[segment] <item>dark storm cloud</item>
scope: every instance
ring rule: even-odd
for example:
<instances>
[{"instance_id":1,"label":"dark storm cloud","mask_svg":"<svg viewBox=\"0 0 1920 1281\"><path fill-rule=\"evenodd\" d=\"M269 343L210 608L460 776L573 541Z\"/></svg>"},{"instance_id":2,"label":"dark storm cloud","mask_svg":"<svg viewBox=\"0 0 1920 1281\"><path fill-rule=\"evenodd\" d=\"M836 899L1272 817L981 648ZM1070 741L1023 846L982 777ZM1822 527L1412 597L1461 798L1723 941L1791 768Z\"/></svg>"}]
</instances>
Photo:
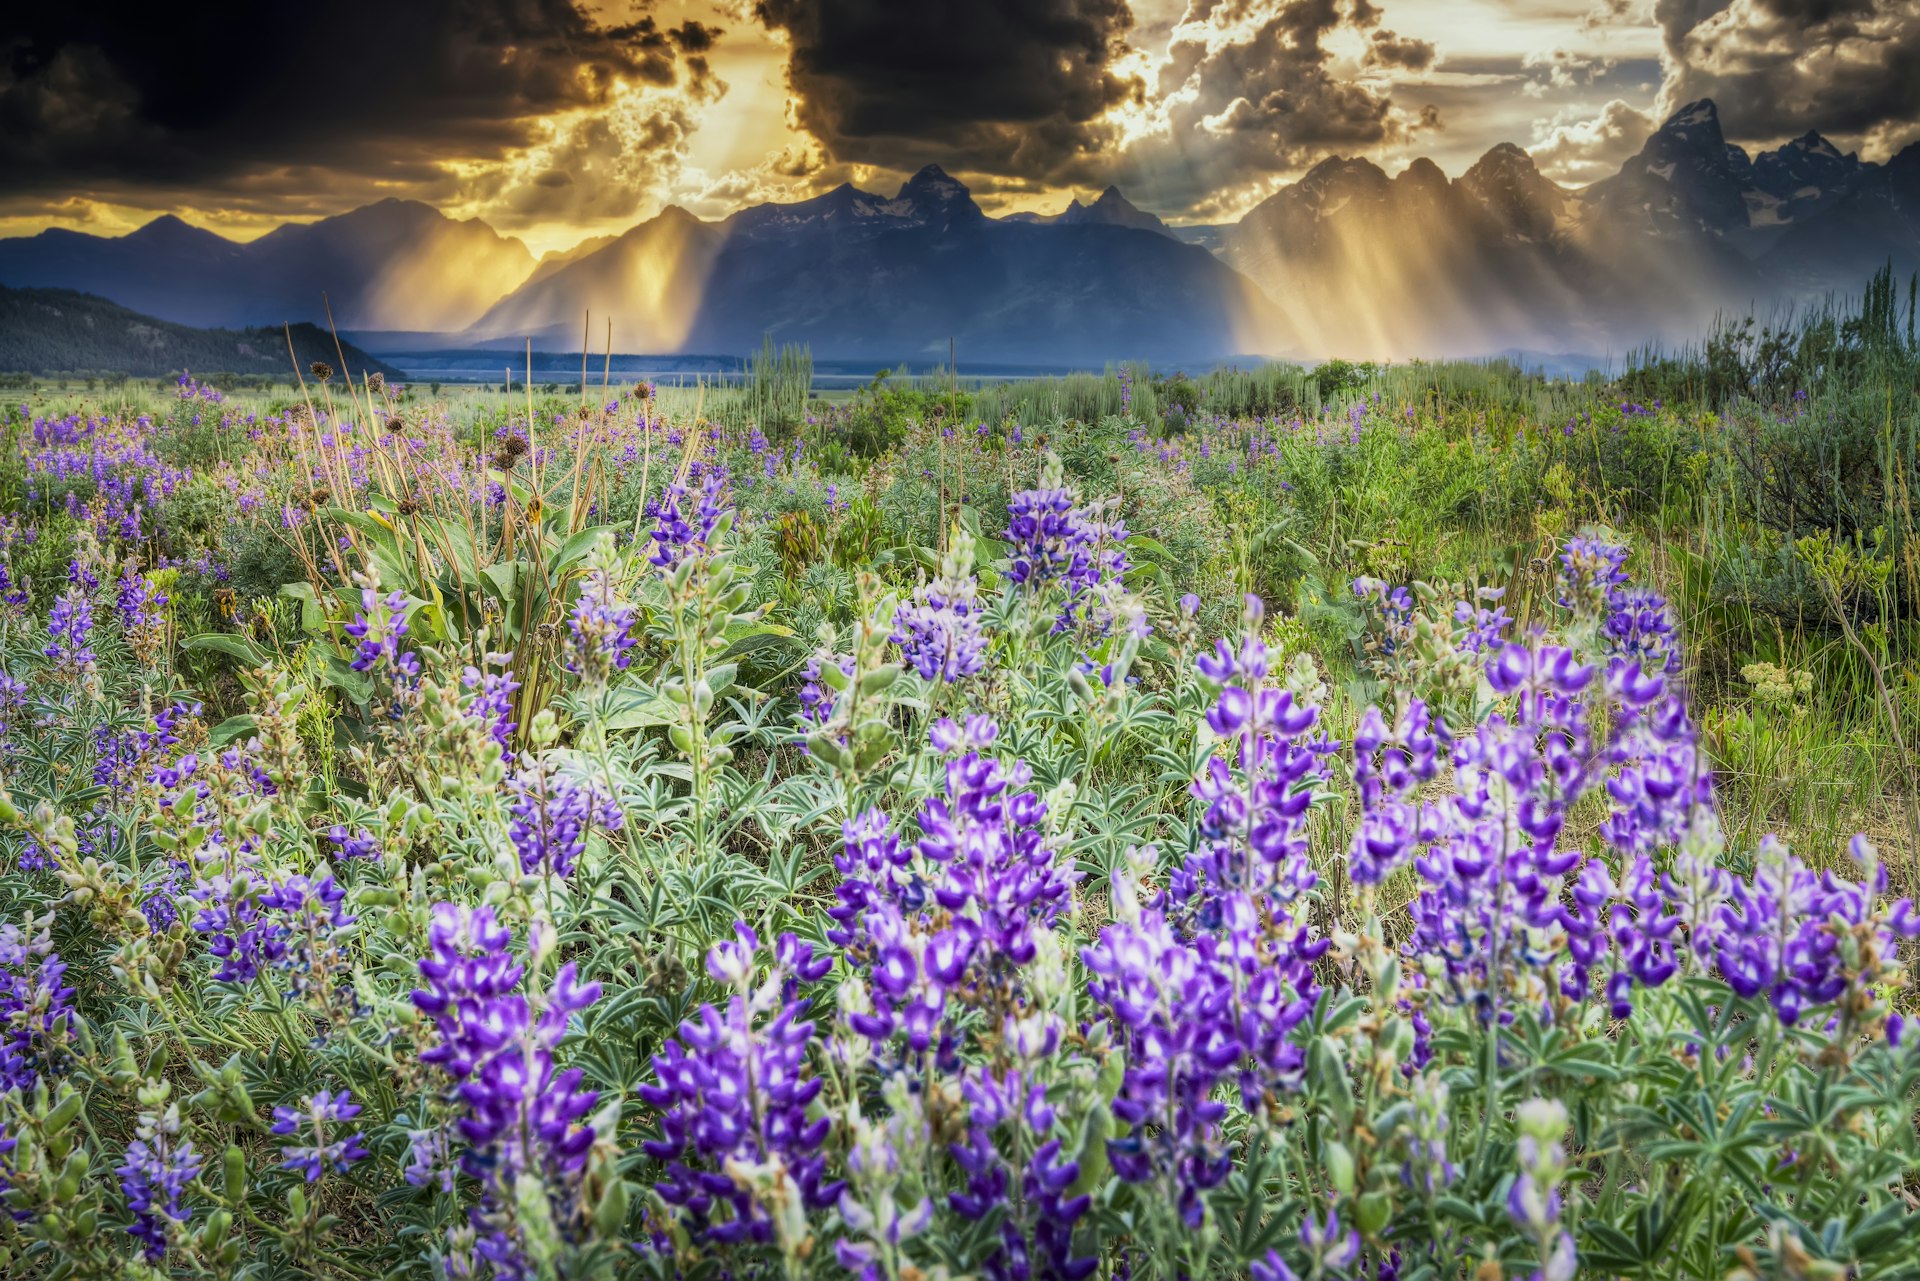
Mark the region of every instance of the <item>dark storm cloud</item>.
<instances>
[{"instance_id":1,"label":"dark storm cloud","mask_svg":"<svg viewBox=\"0 0 1920 1281\"><path fill-rule=\"evenodd\" d=\"M1418 72L1427 70L1435 62L1436 48L1432 42L1411 38L1399 38L1394 31L1381 29L1373 32L1367 57L1370 64L1396 67Z\"/></svg>"},{"instance_id":2,"label":"dark storm cloud","mask_svg":"<svg viewBox=\"0 0 1920 1281\"><path fill-rule=\"evenodd\" d=\"M1032 178L1068 173L1107 144L1112 132L1098 120L1108 109L1143 92L1143 86L1113 72L1133 18L1126 0L933 0L927 3L892 0L756 0L755 13L766 26L786 32L791 48L788 75L799 124L818 140L831 160L908 170L930 160L956 170Z\"/></svg>"},{"instance_id":3,"label":"dark storm cloud","mask_svg":"<svg viewBox=\"0 0 1920 1281\"><path fill-rule=\"evenodd\" d=\"M1759 142L1812 129L1844 137L1876 139L1892 144L1911 136L1920 120L1920 4L1912 0L1660 0L1654 12L1663 32L1669 72L1660 96L1663 111L1703 97L1714 98L1724 125L1742 138Z\"/></svg>"},{"instance_id":4,"label":"dark storm cloud","mask_svg":"<svg viewBox=\"0 0 1920 1281\"><path fill-rule=\"evenodd\" d=\"M1240 191L1306 167L1330 152L1351 154L1440 126L1437 112L1408 113L1395 107L1389 88L1377 77L1348 79L1338 67L1327 38L1343 26L1365 29L1378 25L1383 12L1367 0L1189 0L1183 25L1177 28L1159 77L1156 94L1166 105L1162 129L1136 141L1113 165L1121 186L1148 208L1170 213L1212 217ZM1438 54L1422 41L1402 41L1389 30L1368 41L1373 65L1431 66Z\"/></svg>"},{"instance_id":5,"label":"dark storm cloud","mask_svg":"<svg viewBox=\"0 0 1920 1281\"><path fill-rule=\"evenodd\" d=\"M492 158L526 143L542 114L603 103L615 78L700 89L715 31L694 22L663 31L650 15L612 28L595 24L567 0L333 0L304 5L215 2L184 8L107 0L11 7L0 49L0 167L14 196L53 192L212 192L251 202L282 186L359 180L418 185L426 196L449 183L440 160Z\"/></svg>"}]
</instances>

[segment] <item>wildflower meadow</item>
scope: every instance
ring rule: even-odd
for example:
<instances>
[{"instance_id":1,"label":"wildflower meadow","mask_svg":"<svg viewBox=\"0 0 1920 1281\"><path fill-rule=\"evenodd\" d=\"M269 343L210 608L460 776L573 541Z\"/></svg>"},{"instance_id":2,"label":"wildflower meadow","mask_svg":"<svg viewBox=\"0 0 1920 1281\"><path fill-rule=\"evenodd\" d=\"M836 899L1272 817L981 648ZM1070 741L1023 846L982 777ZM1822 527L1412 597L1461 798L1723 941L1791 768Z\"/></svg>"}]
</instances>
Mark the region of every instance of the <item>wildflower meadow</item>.
<instances>
[{"instance_id":1,"label":"wildflower meadow","mask_svg":"<svg viewBox=\"0 0 1920 1281\"><path fill-rule=\"evenodd\" d=\"M1733 347L1570 385L1491 366L1328 366L1181 377L1134 368L1016 385L897 379L833 401L797 389L618 386L442 396L314 367L285 395L180 381L101 397L45 391L7 410L0 502L0 1274L11 1277L1143 1279L1888 1278L1920 1276L1919 1043L1906 971L1916 944L1916 586L1911 335L1854 326L1803 334L1806 363L1746 370Z\"/></svg>"}]
</instances>

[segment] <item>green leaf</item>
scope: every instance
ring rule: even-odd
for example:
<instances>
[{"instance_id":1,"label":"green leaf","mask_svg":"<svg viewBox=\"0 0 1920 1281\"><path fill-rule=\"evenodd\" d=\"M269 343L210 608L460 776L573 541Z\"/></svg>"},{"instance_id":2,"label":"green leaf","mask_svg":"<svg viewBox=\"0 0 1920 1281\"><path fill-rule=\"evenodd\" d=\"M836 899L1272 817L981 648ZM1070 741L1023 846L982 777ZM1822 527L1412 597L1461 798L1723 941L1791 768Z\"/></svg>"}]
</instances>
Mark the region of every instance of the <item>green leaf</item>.
<instances>
[{"instance_id":1,"label":"green leaf","mask_svg":"<svg viewBox=\"0 0 1920 1281\"><path fill-rule=\"evenodd\" d=\"M232 741L250 736L257 730L257 722L251 714L243 714L230 717L223 721L210 732L210 744L214 747L221 747Z\"/></svg>"},{"instance_id":2,"label":"green leaf","mask_svg":"<svg viewBox=\"0 0 1920 1281\"><path fill-rule=\"evenodd\" d=\"M248 638L236 634L224 633L203 633L182 640L182 649L198 652L213 652L222 653L234 658L249 667L262 667L270 664L269 656Z\"/></svg>"},{"instance_id":3,"label":"green leaf","mask_svg":"<svg viewBox=\"0 0 1920 1281\"><path fill-rule=\"evenodd\" d=\"M677 723L681 718L681 710L674 702L652 687L640 686L615 690L609 697L612 709L603 722L604 728L610 732L642 729Z\"/></svg>"},{"instance_id":4,"label":"green leaf","mask_svg":"<svg viewBox=\"0 0 1920 1281\"><path fill-rule=\"evenodd\" d=\"M299 601L301 608L301 629L311 635L323 635L327 629L325 612L311 583L303 580L282 584L276 593L277 597Z\"/></svg>"},{"instance_id":5,"label":"green leaf","mask_svg":"<svg viewBox=\"0 0 1920 1281\"><path fill-rule=\"evenodd\" d=\"M341 690L352 703L363 706L371 701L374 691L374 681L365 673L353 669L349 661L337 653L329 652L325 657L322 676L327 683Z\"/></svg>"},{"instance_id":6,"label":"green leaf","mask_svg":"<svg viewBox=\"0 0 1920 1281\"><path fill-rule=\"evenodd\" d=\"M565 570L586 556L601 535L612 532L613 527L609 525L593 525L582 529L568 538L561 546L549 563L549 572L558 573Z\"/></svg>"}]
</instances>

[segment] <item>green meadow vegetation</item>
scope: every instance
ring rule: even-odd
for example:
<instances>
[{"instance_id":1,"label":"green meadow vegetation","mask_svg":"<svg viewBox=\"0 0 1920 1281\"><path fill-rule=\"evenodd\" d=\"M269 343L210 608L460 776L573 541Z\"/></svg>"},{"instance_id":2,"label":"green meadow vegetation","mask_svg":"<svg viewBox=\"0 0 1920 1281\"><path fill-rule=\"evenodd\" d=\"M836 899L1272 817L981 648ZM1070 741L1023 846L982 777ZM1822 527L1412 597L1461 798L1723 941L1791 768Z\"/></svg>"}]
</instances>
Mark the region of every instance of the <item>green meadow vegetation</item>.
<instances>
[{"instance_id":1,"label":"green meadow vegetation","mask_svg":"<svg viewBox=\"0 0 1920 1281\"><path fill-rule=\"evenodd\" d=\"M1189 374L1137 367L1014 382L901 372L820 397L805 349L767 347L732 381L460 389L349 379L315 359L285 381L81 379L9 390L0 471L0 1190L0 1274L22 1277L1357 1278L1900 1278L1919 1271L1911 959L1920 876L1920 357L1913 288L1882 275L1862 297L1770 321L1729 319L1688 349L1637 352L1617 375L1555 380L1503 362L1281 364Z\"/></svg>"}]
</instances>

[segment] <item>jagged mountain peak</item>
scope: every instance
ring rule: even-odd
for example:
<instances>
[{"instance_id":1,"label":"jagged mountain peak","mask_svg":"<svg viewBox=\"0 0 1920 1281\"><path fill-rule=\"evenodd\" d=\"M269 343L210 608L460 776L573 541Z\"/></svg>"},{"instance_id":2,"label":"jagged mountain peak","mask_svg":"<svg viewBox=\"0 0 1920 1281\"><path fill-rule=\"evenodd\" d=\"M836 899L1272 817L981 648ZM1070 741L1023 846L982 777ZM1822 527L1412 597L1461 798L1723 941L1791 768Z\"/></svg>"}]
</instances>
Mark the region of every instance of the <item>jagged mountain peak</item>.
<instances>
[{"instance_id":1,"label":"jagged mountain peak","mask_svg":"<svg viewBox=\"0 0 1920 1281\"><path fill-rule=\"evenodd\" d=\"M1054 221L1063 225L1108 225L1148 231L1172 237L1172 231L1156 216L1141 210L1128 201L1116 186L1110 185L1090 204L1083 205L1076 199Z\"/></svg>"},{"instance_id":2,"label":"jagged mountain peak","mask_svg":"<svg viewBox=\"0 0 1920 1281\"><path fill-rule=\"evenodd\" d=\"M1514 143L1502 142L1489 149L1462 175L1462 180L1476 184L1506 181L1544 179L1532 155Z\"/></svg>"},{"instance_id":3,"label":"jagged mountain peak","mask_svg":"<svg viewBox=\"0 0 1920 1281\"><path fill-rule=\"evenodd\" d=\"M1285 199L1292 204L1312 209L1318 216L1329 216L1356 200L1372 202L1386 199L1392 182L1380 167L1364 157L1330 156L1311 168L1294 186L1280 190L1271 200Z\"/></svg>"},{"instance_id":4,"label":"jagged mountain peak","mask_svg":"<svg viewBox=\"0 0 1920 1281\"><path fill-rule=\"evenodd\" d=\"M1839 160L1847 158L1837 147L1816 131L1810 129L1807 133L1785 144L1783 150L1792 150L1834 160Z\"/></svg>"},{"instance_id":5,"label":"jagged mountain peak","mask_svg":"<svg viewBox=\"0 0 1920 1281\"><path fill-rule=\"evenodd\" d=\"M982 220L984 216L965 185L949 175L937 164L930 164L923 167L904 183L887 209L888 213L915 221L944 228Z\"/></svg>"},{"instance_id":6,"label":"jagged mountain peak","mask_svg":"<svg viewBox=\"0 0 1920 1281\"><path fill-rule=\"evenodd\" d=\"M949 201L962 197L970 198L969 190L965 185L949 175L937 164L929 164L922 167L903 184L896 199L931 197Z\"/></svg>"},{"instance_id":7,"label":"jagged mountain peak","mask_svg":"<svg viewBox=\"0 0 1920 1281\"><path fill-rule=\"evenodd\" d=\"M1326 157L1310 168L1301 180L1301 184L1317 181L1323 182L1345 177L1386 178L1385 171L1364 156L1347 157L1334 154Z\"/></svg>"},{"instance_id":8,"label":"jagged mountain peak","mask_svg":"<svg viewBox=\"0 0 1920 1281\"><path fill-rule=\"evenodd\" d=\"M1660 132L1679 133L1710 134L1716 145L1724 141L1716 105L1711 98L1703 98L1683 105L1670 114L1660 127Z\"/></svg>"}]
</instances>

